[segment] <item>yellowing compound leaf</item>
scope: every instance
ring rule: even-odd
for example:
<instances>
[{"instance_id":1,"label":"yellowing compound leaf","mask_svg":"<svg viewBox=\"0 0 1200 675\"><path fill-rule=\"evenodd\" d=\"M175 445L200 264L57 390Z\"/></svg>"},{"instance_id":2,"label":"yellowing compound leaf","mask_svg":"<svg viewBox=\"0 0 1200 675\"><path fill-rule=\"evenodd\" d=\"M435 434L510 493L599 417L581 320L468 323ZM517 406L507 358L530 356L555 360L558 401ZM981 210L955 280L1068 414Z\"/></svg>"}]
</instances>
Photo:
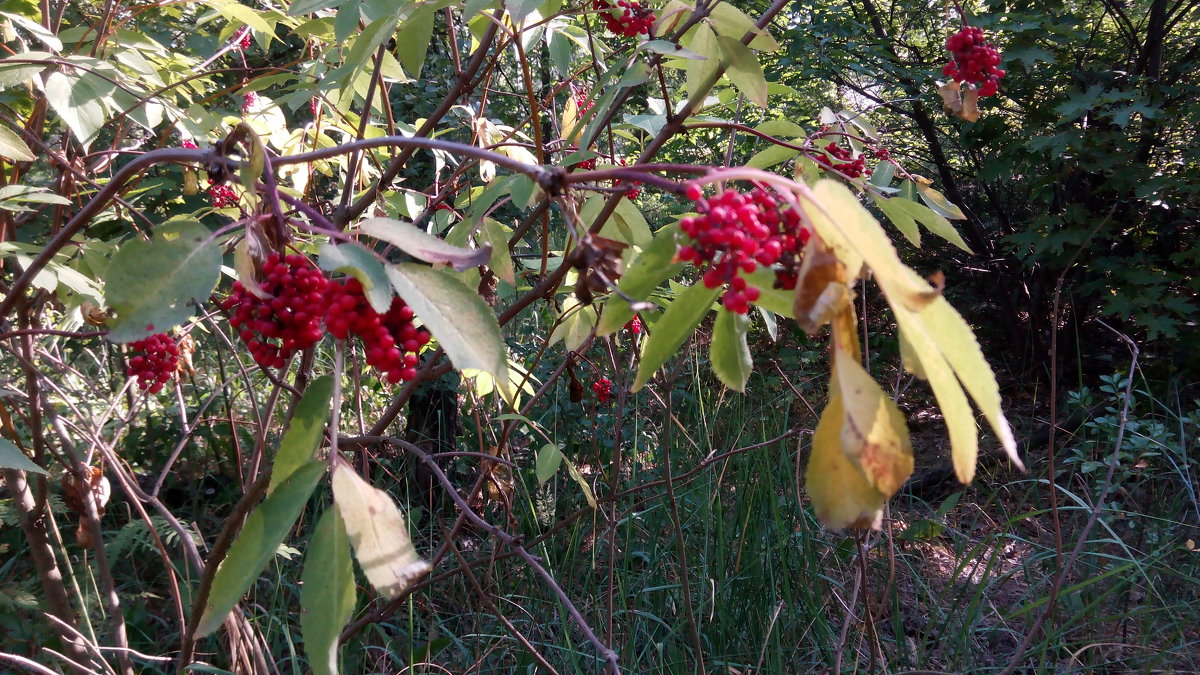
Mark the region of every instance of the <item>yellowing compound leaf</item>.
<instances>
[{"instance_id":1,"label":"yellowing compound leaf","mask_svg":"<svg viewBox=\"0 0 1200 675\"><path fill-rule=\"evenodd\" d=\"M957 478L964 484L970 483L974 475L978 451L977 429L974 415L958 380L936 344L936 340L919 315L902 308L894 308L901 335L901 349L906 368L930 382L946 423L951 443L952 458Z\"/></svg>"},{"instance_id":2,"label":"yellowing compound leaf","mask_svg":"<svg viewBox=\"0 0 1200 675\"><path fill-rule=\"evenodd\" d=\"M917 311L939 296L940 292L899 260L894 247L882 227L858 201L845 185L826 179L818 182L812 190L813 200L802 205L818 234L833 251L846 267L850 279L857 277L857 263L862 262L870 269L890 302L896 302Z\"/></svg>"},{"instance_id":3,"label":"yellowing compound leaf","mask_svg":"<svg viewBox=\"0 0 1200 675\"><path fill-rule=\"evenodd\" d=\"M999 391L995 376L986 361L971 329L953 307L943 298L938 298L917 315L927 328L928 332L966 391L985 416L1010 459L1020 470L1024 467L1017 453L1016 445L1011 428L1003 413ZM922 364L927 368L929 363L922 355Z\"/></svg>"},{"instance_id":4,"label":"yellowing compound leaf","mask_svg":"<svg viewBox=\"0 0 1200 675\"><path fill-rule=\"evenodd\" d=\"M430 564L419 557L410 539L404 515L388 494L372 486L360 477L349 464L338 460L333 469L332 484L334 499L340 513L360 568L371 584L380 594L390 599L395 598L431 569Z\"/></svg>"},{"instance_id":5,"label":"yellowing compound leaf","mask_svg":"<svg viewBox=\"0 0 1200 675\"><path fill-rule=\"evenodd\" d=\"M838 529L849 527L878 529L886 497L869 483L858 468L854 466L842 451L841 434L845 416L841 396L835 389L821 417L813 437L811 453L806 471L806 487L818 519L827 527Z\"/></svg>"},{"instance_id":6,"label":"yellowing compound leaf","mask_svg":"<svg viewBox=\"0 0 1200 675\"><path fill-rule=\"evenodd\" d=\"M912 449L905 420L896 405L862 367L851 353L836 348L833 363L834 375L845 412L840 438L842 451L848 460L859 469L869 484L886 498L894 494L911 474L913 467Z\"/></svg>"}]
</instances>

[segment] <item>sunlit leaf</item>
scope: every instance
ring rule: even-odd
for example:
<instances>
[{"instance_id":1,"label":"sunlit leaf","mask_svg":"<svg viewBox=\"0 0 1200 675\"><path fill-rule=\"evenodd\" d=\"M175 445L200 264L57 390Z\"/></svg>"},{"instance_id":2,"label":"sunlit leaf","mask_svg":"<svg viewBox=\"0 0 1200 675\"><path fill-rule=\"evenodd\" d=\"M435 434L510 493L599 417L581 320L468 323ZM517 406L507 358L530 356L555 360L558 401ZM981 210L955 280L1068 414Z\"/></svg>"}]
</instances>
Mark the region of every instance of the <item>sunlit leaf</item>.
<instances>
[{"instance_id":1,"label":"sunlit leaf","mask_svg":"<svg viewBox=\"0 0 1200 675\"><path fill-rule=\"evenodd\" d=\"M722 35L718 37L718 42L728 64L727 76L737 89L741 92L752 102L765 110L768 106L768 96L767 85L762 67L754 53L737 38Z\"/></svg>"},{"instance_id":2,"label":"sunlit leaf","mask_svg":"<svg viewBox=\"0 0 1200 675\"><path fill-rule=\"evenodd\" d=\"M431 569L429 563L421 559L411 542L405 517L391 497L363 480L348 463L339 460L333 468L332 483L335 503L341 515L359 567L377 592L389 599L397 597Z\"/></svg>"},{"instance_id":3,"label":"sunlit leaf","mask_svg":"<svg viewBox=\"0 0 1200 675\"><path fill-rule=\"evenodd\" d=\"M12 161L34 161L36 158L28 146L21 138L21 137L4 125L0 123L0 156Z\"/></svg>"},{"instance_id":4,"label":"sunlit leaf","mask_svg":"<svg viewBox=\"0 0 1200 675\"><path fill-rule=\"evenodd\" d=\"M0 468L18 470L43 474L48 476L48 472L36 464L15 445L7 439L0 438Z\"/></svg>"},{"instance_id":5,"label":"sunlit leaf","mask_svg":"<svg viewBox=\"0 0 1200 675\"><path fill-rule=\"evenodd\" d=\"M668 227L660 231L624 273L617 286L622 293L639 301L645 300L655 288L682 269L685 265L673 262L678 246L675 239L676 227ZM602 336L610 335L623 327L636 314L626 299L615 293L605 301L604 310L597 328L597 335Z\"/></svg>"},{"instance_id":6,"label":"sunlit leaf","mask_svg":"<svg viewBox=\"0 0 1200 675\"><path fill-rule=\"evenodd\" d=\"M469 268L487 264L491 256L491 251L486 248L480 249L469 249L450 245L443 240L427 233L408 222L386 218L372 218L363 221L356 226L359 231L391 244L408 254L420 260L431 263L451 265L456 271L462 271Z\"/></svg>"},{"instance_id":7,"label":"sunlit leaf","mask_svg":"<svg viewBox=\"0 0 1200 675\"><path fill-rule=\"evenodd\" d=\"M559 448L554 443L547 443L537 453L535 465L535 471L536 477L539 483L544 483L554 476L562 464L564 458Z\"/></svg>"},{"instance_id":8,"label":"sunlit leaf","mask_svg":"<svg viewBox=\"0 0 1200 675\"><path fill-rule=\"evenodd\" d=\"M882 509L887 498L868 483L862 472L850 462L842 450L841 433L845 415L840 394L834 390L813 435L811 452L806 471L806 489L818 518L827 527L838 529L849 527L860 528L878 528L882 517Z\"/></svg>"},{"instance_id":9,"label":"sunlit leaf","mask_svg":"<svg viewBox=\"0 0 1200 675\"><path fill-rule=\"evenodd\" d=\"M378 313L383 314L389 310L393 297L391 285L387 277L383 263L370 252L360 245L352 241L341 244L322 243L319 250L319 266L326 271L346 274L355 278L361 283L365 296L372 308Z\"/></svg>"}]
</instances>

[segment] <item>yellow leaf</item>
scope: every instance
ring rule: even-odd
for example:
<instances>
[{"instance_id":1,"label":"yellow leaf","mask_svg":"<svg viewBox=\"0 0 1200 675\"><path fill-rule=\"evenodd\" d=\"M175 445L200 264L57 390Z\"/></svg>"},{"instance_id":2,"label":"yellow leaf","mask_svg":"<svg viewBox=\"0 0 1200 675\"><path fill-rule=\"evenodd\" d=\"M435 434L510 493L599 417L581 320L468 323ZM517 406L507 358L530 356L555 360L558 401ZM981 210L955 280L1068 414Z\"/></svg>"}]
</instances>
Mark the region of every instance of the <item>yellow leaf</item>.
<instances>
[{"instance_id":1,"label":"yellow leaf","mask_svg":"<svg viewBox=\"0 0 1200 675\"><path fill-rule=\"evenodd\" d=\"M345 461L337 461L333 469L332 484L335 502L342 517L359 566L373 587L382 595L390 599L397 597L420 577L430 571L430 565L420 558L411 542L404 515L388 494L368 484Z\"/></svg>"},{"instance_id":2,"label":"yellow leaf","mask_svg":"<svg viewBox=\"0 0 1200 675\"><path fill-rule=\"evenodd\" d=\"M868 483L886 498L894 494L911 474L913 467L912 448L904 418L895 404L849 352L837 349L834 355L833 368L839 394L842 398L845 414L840 436L842 452L851 463L859 468Z\"/></svg>"},{"instance_id":3,"label":"yellow leaf","mask_svg":"<svg viewBox=\"0 0 1200 675\"><path fill-rule=\"evenodd\" d=\"M796 321L805 332L811 335L852 303L853 295L847 284L847 269L837 257L828 250L820 237L815 235L807 246L800 266L793 309Z\"/></svg>"},{"instance_id":4,"label":"yellow leaf","mask_svg":"<svg viewBox=\"0 0 1200 675\"><path fill-rule=\"evenodd\" d=\"M575 133L579 120L579 112L574 96L568 96L562 113L561 124L562 129L561 136L569 142L573 142Z\"/></svg>"},{"instance_id":5,"label":"yellow leaf","mask_svg":"<svg viewBox=\"0 0 1200 675\"><path fill-rule=\"evenodd\" d=\"M974 414L952 369L939 349L936 340L918 314L910 312L903 308L894 308L901 336L901 352L904 357L906 368L928 380L940 407L949 433L953 463L957 477L964 484L970 483L974 475L978 451L978 433Z\"/></svg>"},{"instance_id":6,"label":"yellow leaf","mask_svg":"<svg viewBox=\"0 0 1200 675\"><path fill-rule=\"evenodd\" d=\"M1010 459L1020 470L1025 469L1017 453L1015 440L1010 426L1003 413L999 391L994 374L986 361L971 329L953 307L943 298L939 297L918 314L941 353L952 368L962 385L988 421Z\"/></svg>"},{"instance_id":7,"label":"yellow leaf","mask_svg":"<svg viewBox=\"0 0 1200 675\"><path fill-rule=\"evenodd\" d=\"M850 461L842 451L841 434L844 418L844 411L840 394L835 389L813 435L811 453L806 472L806 487L818 519L827 527L838 529L848 527L878 529L886 497L869 484L861 472Z\"/></svg>"},{"instance_id":8,"label":"yellow leaf","mask_svg":"<svg viewBox=\"0 0 1200 675\"><path fill-rule=\"evenodd\" d=\"M864 264L873 272L879 285L890 301L897 301L913 310L918 310L940 295L939 291L900 261L886 233L875 219L862 206L846 186L831 180L821 180L812 189L813 200L802 203L803 207L817 233L846 266L848 275L852 279L858 276L858 266Z\"/></svg>"}]
</instances>

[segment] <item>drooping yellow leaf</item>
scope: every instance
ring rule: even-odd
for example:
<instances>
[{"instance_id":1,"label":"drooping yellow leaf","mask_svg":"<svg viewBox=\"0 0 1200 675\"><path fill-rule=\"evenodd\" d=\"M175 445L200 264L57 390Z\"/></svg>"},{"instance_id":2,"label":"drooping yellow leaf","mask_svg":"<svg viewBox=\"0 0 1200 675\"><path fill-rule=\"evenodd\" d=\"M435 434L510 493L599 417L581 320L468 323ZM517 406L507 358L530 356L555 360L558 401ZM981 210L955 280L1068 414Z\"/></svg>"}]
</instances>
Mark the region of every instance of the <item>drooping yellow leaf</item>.
<instances>
[{"instance_id":1,"label":"drooping yellow leaf","mask_svg":"<svg viewBox=\"0 0 1200 675\"><path fill-rule=\"evenodd\" d=\"M811 453L806 471L806 487L818 519L827 527L838 529L849 527L879 529L883 506L887 498L870 484L859 469L852 464L842 451L841 433L845 415L841 398L835 386L828 404L823 412L813 437Z\"/></svg>"},{"instance_id":2,"label":"drooping yellow leaf","mask_svg":"<svg viewBox=\"0 0 1200 675\"><path fill-rule=\"evenodd\" d=\"M367 483L346 462L338 461L333 468L332 483L334 499L343 520L359 566L373 587L382 595L390 599L395 598L431 569L429 563L420 558L410 539L404 515L389 495Z\"/></svg>"},{"instance_id":3,"label":"drooping yellow leaf","mask_svg":"<svg viewBox=\"0 0 1200 675\"><path fill-rule=\"evenodd\" d=\"M868 483L886 498L894 494L911 474L913 467L912 449L906 424L898 408L850 353L837 349L834 357L833 368L845 413L840 437L842 452L851 463L859 468Z\"/></svg>"},{"instance_id":4,"label":"drooping yellow leaf","mask_svg":"<svg viewBox=\"0 0 1200 675\"><path fill-rule=\"evenodd\" d=\"M561 123L562 131L560 135L569 142L573 140L579 120L579 115L578 108L574 96L568 96L562 112Z\"/></svg>"},{"instance_id":5,"label":"drooping yellow leaf","mask_svg":"<svg viewBox=\"0 0 1200 675\"><path fill-rule=\"evenodd\" d=\"M935 341L939 350L953 369L962 385L988 421L1010 459L1020 470L1024 467L1017 453L1016 445L1011 428L1003 413L999 391L995 376L985 359L972 331L955 309L943 298L938 297L918 315L928 329L928 333Z\"/></svg>"},{"instance_id":6,"label":"drooping yellow leaf","mask_svg":"<svg viewBox=\"0 0 1200 675\"><path fill-rule=\"evenodd\" d=\"M910 312L903 308L894 308L901 336L901 351L904 356L906 368L928 380L936 397L949 433L953 463L957 477L964 484L970 483L974 475L978 451L978 434L975 418L958 379L938 348L936 340L918 314Z\"/></svg>"},{"instance_id":7,"label":"drooping yellow leaf","mask_svg":"<svg viewBox=\"0 0 1200 675\"><path fill-rule=\"evenodd\" d=\"M817 182L812 191L813 201L805 201L802 205L816 231L846 266L850 279L857 277L857 264L864 263L874 274L879 285L890 301L898 302L914 310L920 309L939 296L940 292L899 260L894 247L882 227L858 201L846 186L828 179Z\"/></svg>"}]
</instances>

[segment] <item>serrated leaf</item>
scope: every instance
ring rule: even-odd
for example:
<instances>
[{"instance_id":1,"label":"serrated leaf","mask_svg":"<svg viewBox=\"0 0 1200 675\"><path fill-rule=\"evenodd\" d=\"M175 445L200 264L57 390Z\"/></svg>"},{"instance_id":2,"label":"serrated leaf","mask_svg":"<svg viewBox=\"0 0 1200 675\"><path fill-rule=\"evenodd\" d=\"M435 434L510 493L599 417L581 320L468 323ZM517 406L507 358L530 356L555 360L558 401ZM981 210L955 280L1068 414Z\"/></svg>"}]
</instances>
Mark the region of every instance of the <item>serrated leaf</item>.
<instances>
[{"instance_id":1,"label":"serrated leaf","mask_svg":"<svg viewBox=\"0 0 1200 675\"><path fill-rule=\"evenodd\" d=\"M765 110L768 106L768 90L761 64L751 49L741 43L740 39L722 35L718 37L718 42L728 64L727 75L736 88L752 102Z\"/></svg>"},{"instance_id":2,"label":"serrated leaf","mask_svg":"<svg viewBox=\"0 0 1200 675\"><path fill-rule=\"evenodd\" d=\"M899 197L894 197L885 201L892 204L893 202L896 209L903 212L934 234L948 241L968 253L972 252L952 224L942 215L931 209L910 200Z\"/></svg>"},{"instance_id":3,"label":"serrated leaf","mask_svg":"<svg viewBox=\"0 0 1200 675\"><path fill-rule=\"evenodd\" d=\"M298 469L311 461L322 440L326 423L329 419L333 380L331 376L325 375L311 382L296 406L293 416L283 437L272 468L268 494L270 494Z\"/></svg>"},{"instance_id":4,"label":"serrated leaf","mask_svg":"<svg viewBox=\"0 0 1200 675\"><path fill-rule=\"evenodd\" d=\"M392 300L392 288L385 271L384 264L361 245L351 242L336 245L327 243L321 245L319 252L319 265L323 270L351 275L362 284L366 299L376 312L382 314L389 310Z\"/></svg>"},{"instance_id":5,"label":"serrated leaf","mask_svg":"<svg viewBox=\"0 0 1200 675\"><path fill-rule=\"evenodd\" d=\"M637 374L631 390L637 392L670 357L674 355L691 334L710 309L713 302L721 291L721 287L710 289L699 282L683 290L667 308L663 315L655 324L644 344Z\"/></svg>"},{"instance_id":6,"label":"serrated leaf","mask_svg":"<svg viewBox=\"0 0 1200 675\"><path fill-rule=\"evenodd\" d=\"M920 232L916 221L907 211L899 207L895 202L901 198L886 199L875 195L874 200L876 205L880 210L914 247L920 248Z\"/></svg>"},{"instance_id":7,"label":"serrated leaf","mask_svg":"<svg viewBox=\"0 0 1200 675\"><path fill-rule=\"evenodd\" d=\"M673 263L677 248L675 237L676 227L667 227L658 233L648 246L644 248L623 275L617 286L622 293L638 301L643 301L665 280L673 276L685 266L681 263ZM610 335L623 327L636 314L626 299L615 293L606 300L603 313L597 327L597 336Z\"/></svg>"},{"instance_id":8,"label":"serrated leaf","mask_svg":"<svg viewBox=\"0 0 1200 675\"><path fill-rule=\"evenodd\" d=\"M410 74L412 78L419 79L431 40L434 28L435 8L431 7L418 7L402 24L396 35L396 47L398 60L406 73Z\"/></svg>"},{"instance_id":9,"label":"serrated leaf","mask_svg":"<svg viewBox=\"0 0 1200 675\"><path fill-rule=\"evenodd\" d=\"M559 448L554 443L546 443L539 451L536 457L535 472L537 480L540 484L544 483L554 476L562 464L564 458Z\"/></svg>"},{"instance_id":10,"label":"serrated leaf","mask_svg":"<svg viewBox=\"0 0 1200 675\"><path fill-rule=\"evenodd\" d=\"M337 461L333 469L332 484L335 503L346 527L346 531L359 566L375 590L388 599L395 598L431 569L429 563L420 558L411 542L405 517L389 495L366 482L345 461Z\"/></svg>"},{"instance_id":11,"label":"serrated leaf","mask_svg":"<svg viewBox=\"0 0 1200 675\"><path fill-rule=\"evenodd\" d=\"M747 335L750 323L749 316L722 310L717 312L710 349L710 362L713 370L722 383L734 391L743 392L753 368L752 358L747 342Z\"/></svg>"},{"instance_id":12,"label":"serrated leaf","mask_svg":"<svg viewBox=\"0 0 1200 675\"><path fill-rule=\"evenodd\" d=\"M755 130L778 138L788 138L803 139L808 135L803 127L791 121L782 119L775 119L764 122L756 127Z\"/></svg>"},{"instance_id":13,"label":"serrated leaf","mask_svg":"<svg viewBox=\"0 0 1200 675\"><path fill-rule=\"evenodd\" d=\"M5 125L0 124L0 156L13 161L34 161L36 158L25 142L15 133Z\"/></svg>"},{"instance_id":14,"label":"serrated leaf","mask_svg":"<svg viewBox=\"0 0 1200 675\"><path fill-rule=\"evenodd\" d=\"M964 484L970 483L974 475L978 451L978 439L975 418L960 384L951 368L938 348L936 341L919 315L903 308L894 308L895 313L902 339L902 352L905 356L905 367L927 380L933 390L947 427L951 445L952 462L958 479Z\"/></svg>"},{"instance_id":15,"label":"serrated leaf","mask_svg":"<svg viewBox=\"0 0 1200 675\"><path fill-rule=\"evenodd\" d=\"M49 475L47 471L36 464L12 442L4 438L0 438L0 468L17 470L37 473L45 475Z\"/></svg>"},{"instance_id":16,"label":"serrated leaf","mask_svg":"<svg viewBox=\"0 0 1200 675\"><path fill-rule=\"evenodd\" d=\"M987 362L971 329L953 307L943 298L939 297L918 314L936 341L939 350L953 369L960 382L988 421L1010 459L1019 468L1024 470L1010 426L1003 412L999 391L995 376Z\"/></svg>"},{"instance_id":17,"label":"serrated leaf","mask_svg":"<svg viewBox=\"0 0 1200 675\"><path fill-rule=\"evenodd\" d=\"M110 323L109 341L119 343L129 342L169 330L188 319L194 311L189 303L206 301L218 282L221 264L221 250L212 240L208 229L195 221L179 221L159 226L152 241L131 240L120 247L107 270L105 288L107 304L118 313Z\"/></svg>"},{"instance_id":18,"label":"serrated leaf","mask_svg":"<svg viewBox=\"0 0 1200 675\"><path fill-rule=\"evenodd\" d=\"M921 198L934 212L939 214L946 218L961 220L967 218L959 207L951 202L939 191L927 185L917 182L916 187L920 194Z\"/></svg>"},{"instance_id":19,"label":"serrated leaf","mask_svg":"<svg viewBox=\"0 0 1200 675\"><path fill-rule=\"evenodd\" d=\"M491 218L485 218L480 235L485 243L491 248L491 256L488 265L498 278L513 286L516 284L514 264L508 246L510 231L498 221Z\"/></svg>"},{"instance_id":20,"label":"serrated leaf","mask_svg":"<svg viewBox=\"0 0 1200 675\"><path fill-rule=\"evenodd\" d=\"M853 354L840 349L835 352L833 368L838 391L842 398L845 414L841 435L842 452L861 472L871 486L886 498L894 494L911 474L913 469L913 454L906 423L896 404L884 394L877 382L863 368Z\"/></svg>"},{"instance_id":21,"label":"serrated leaf","mask_svg":"<svg viewBox=\"0 0 1200 675\"><path fill-rule=\"evenodd\" d=\"M613 217L618 220L620 224L624 224L628 232L628 243L641 247L648 246L653 236L645 219L636 203L627 198L622 198L617 204Z\"/></svg>"},{"instance_id":22,"label":"serrated leaf","mask_svg":"<svg viewBox=\"0 0 1200 675\"><path fill-rule=\"evenodd\" d=\"M486 247L479 249L462 248L448 244L443 240L427 233L408 222L386 218L371 218L358 223L357 230L393 245L415 258L430 263L451 265L457 272L488 263L492 252Z\"/></svg>"},{"instance_id":23,"label":"serrated leaf","mask_svg":"<svg viewBox=\"0 0 1200 675\"><path fill-rule=\"evenodd\" d=\"M4 60L0 60L0 90L27 83L48 67L44 64L30 63L8 63ZM14 58L19 58L23 61L40 57L53 58L53 55L46 53L25 53Z\"/></svg>"},{"instance_id":24,"label":"serrated leaf","mask_svg":"<svg viewBox=\"0 0 1200 675\"><path fill-rule=\"evenodd\" d=\"M320 519L308 546L302 576L300 620L305 652L314 675L338 675L338 640L342 628L351 618L356 602L356 590L348 535L338 509L327 509Z\"/></svg>"},{"instance_id":25,"label":"serrated leaf","mask_svg":"<svg viewBox=\"0 0 1200 675\"><path fill-rule=\"evenodd\" d=\"M295 523L324 472L326 466L321 462L310 462L297 470L250 514L218 569L213 581L206 608L192 635L197 639L204 637L217 629L273 557Z\"/></svg>"},{"instance_id":26,"label":"serrated leaf","mask_svg":"<svg viewBox=\"0 0 1200 675\"><path fill-rule=\"evenodd\" d=\"M475 368L492 374L498 381L506 383L508 370L505 348L495 316L476 292L449 274L416 263L404 263L390 266L385 270L393 287L430 331L458 369Z\"/></svg>"}]
</instances>

